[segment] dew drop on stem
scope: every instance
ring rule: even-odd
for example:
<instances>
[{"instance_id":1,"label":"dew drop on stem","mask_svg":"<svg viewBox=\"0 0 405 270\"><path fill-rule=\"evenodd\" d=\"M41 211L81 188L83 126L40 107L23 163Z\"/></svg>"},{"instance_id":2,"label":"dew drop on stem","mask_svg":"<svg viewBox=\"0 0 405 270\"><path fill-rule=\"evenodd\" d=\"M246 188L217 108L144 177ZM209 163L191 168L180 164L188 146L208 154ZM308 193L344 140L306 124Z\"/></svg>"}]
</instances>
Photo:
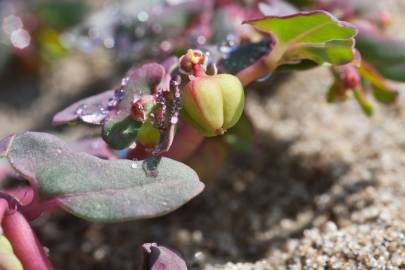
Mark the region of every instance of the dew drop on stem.
<instances>
[{"instance_id":1,"label":"dew drop on stem","mask_svg":"<svg viewBox=\"0 0 405 270\"><path fill-rule=\"evenodd\" d=\"M267 80L271 77L272 73L273 72L270 72L261 77L257 79L258 82L262 82Z\"/></svg>"}]
</instances>

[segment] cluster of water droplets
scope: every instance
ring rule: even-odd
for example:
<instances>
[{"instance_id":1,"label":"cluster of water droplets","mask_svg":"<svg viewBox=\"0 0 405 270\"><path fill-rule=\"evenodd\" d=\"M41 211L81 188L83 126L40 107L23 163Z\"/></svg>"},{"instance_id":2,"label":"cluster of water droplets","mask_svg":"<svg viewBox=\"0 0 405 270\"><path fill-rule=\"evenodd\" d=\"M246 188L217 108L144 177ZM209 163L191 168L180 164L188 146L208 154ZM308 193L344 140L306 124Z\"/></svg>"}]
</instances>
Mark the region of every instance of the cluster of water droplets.
<instances>
[{"instance_id":1,"label":"cluster of water droplets","mask_svg":"<svg viewBox=\"0 0 405 270\"><path fill-rule=\"evenodd\" d=\"M118 87L114 92L112 96L107 100L99 101L101 102L93 103L89 102L88 104L83 104L79 105L75 112L75 113L82 121L87 123L99 125L103 123L105 119L109 116L111 112L117 108L120 102L124 97L126 93L124 89Z\"/></svg>"},{"instance_id":2,"label":"cluster of water droplets","mask_svg":"<svg viewBox=\"0 0 405 270\"><path fill-rule=\"evenodd\" d=\"M61 36L61 41L66 48L75 48L85 53L90 53L95 49L101 46L107 49L114 50L119 58L134 60L144 58L146 53L151 57L164 53L168 54L177 46L169 38L171 32L169 19L169 25L165 25L165 17L161 17L167 8L173 8L177 5L181 4L181 0L174 3L167 1L152 4L146 3L141 4L137 1L127 1L120 5L112 4L107 4L98 12L87 19L86 23ZM201 37L199 37L198 41L202 41Z\"/></svg>"}]
</instances>

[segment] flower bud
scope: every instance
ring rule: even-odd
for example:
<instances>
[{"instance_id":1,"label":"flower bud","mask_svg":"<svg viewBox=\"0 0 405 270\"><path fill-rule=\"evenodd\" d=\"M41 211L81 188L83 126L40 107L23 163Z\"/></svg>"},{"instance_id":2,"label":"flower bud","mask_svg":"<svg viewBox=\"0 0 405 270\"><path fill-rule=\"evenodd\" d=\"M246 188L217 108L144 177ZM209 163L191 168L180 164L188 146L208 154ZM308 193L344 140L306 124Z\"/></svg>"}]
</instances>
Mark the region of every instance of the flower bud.
<instances>
[{"instance_id":1,"label":"flower bud","mask_svg":"<svg viewBox=\"0 0 405 270\"><path fill-rule=\"evenodd\" d=\"M242 85L238 78L229 74L220 74L218 75L197 77L190 81L186 86L183 95L183 106L185 110L185 115L196 128L205 136L210 137L223 134L228 129L232 127L239 119L243 111L244 105L244 90Z\"/></svg>"}]
</instances>

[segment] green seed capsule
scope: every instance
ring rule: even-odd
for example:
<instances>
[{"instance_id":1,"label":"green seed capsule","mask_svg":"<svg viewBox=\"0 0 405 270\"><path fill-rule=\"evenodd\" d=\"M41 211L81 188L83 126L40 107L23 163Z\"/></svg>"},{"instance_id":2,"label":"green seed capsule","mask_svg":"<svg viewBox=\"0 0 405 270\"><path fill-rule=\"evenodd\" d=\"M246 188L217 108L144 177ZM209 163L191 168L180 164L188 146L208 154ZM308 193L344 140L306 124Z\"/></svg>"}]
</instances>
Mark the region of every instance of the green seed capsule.
<instances>
[{"instance_id":1,"label":"green seed capsule","mask_svg":"<svg viewBox=\"0 0 405 270\"><path fill-rule=\"evenodd\" d=\"M196 128L205 136L210 137L223 134L228 129L235 125L239 119L243 111L244 105L244 90L242 85L237 77L229 74L220 74L218 75L197 77L189 82L186 86L183 96L183 106L185 110L185 115Z\"/></svg>"}]
</instances>

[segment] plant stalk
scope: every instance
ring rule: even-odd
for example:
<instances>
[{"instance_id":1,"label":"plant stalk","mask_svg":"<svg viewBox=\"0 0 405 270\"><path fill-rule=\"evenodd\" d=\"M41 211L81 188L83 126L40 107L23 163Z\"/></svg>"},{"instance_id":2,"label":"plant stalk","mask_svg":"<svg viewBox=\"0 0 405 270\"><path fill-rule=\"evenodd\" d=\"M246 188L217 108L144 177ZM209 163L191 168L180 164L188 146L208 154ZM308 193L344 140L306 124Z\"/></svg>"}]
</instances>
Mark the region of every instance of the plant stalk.
<instances>
[{"instance_id":1,"label":"plant stalk","mask_svg":"<svg viewBox=\"0 0 405 270\"><path fill-rule=\"evenodd\" d=\"M265 62L264 58L261 58L260 60L242 70L238 73L236 75L239 79L244 87L248 86L249 84L266 75L272 71L273 69Z\"/></svg>"},{"instance_id":2,"label":"plant stalk","mask_svg":"<svg viewBox=\"0 0 405 270\"><path fill-rule=\"evenodd\" d=\"M14 252L22 264L25 270L52 270L54 269L52 265L47 257L43 248L30 225L23 215L19 211L15 211L11 213L6 213L3 219L2 224L3 229L6 237L10 242L13 246Z\"/></svg>"}]
</instances>

